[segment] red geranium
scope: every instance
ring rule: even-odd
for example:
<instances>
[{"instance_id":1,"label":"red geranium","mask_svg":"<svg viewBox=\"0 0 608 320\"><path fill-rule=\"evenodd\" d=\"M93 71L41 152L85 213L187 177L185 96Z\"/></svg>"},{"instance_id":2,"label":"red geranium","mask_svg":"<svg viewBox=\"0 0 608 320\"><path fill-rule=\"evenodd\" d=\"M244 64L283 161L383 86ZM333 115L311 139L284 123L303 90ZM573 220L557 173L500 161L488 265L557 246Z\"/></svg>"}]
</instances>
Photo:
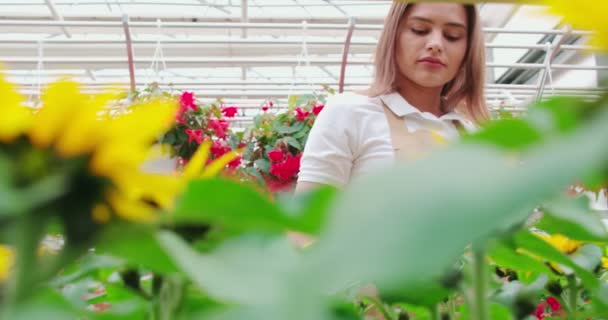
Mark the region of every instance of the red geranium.
<instances>
[{"instance_id":1,"label":"red geranium","mask_svg":"<svg viewBox=\"0 0 608 320\"><path fill-rule=\"evenodd\" d=\"M268 156L272 163L273 162L279 162L283 160L284 159L284 155L283 151L279 150L273 150L269 152L268 151Z\"/></svg>"},{"instance_id":2,"label":"red geranium","mask_svg":"<svg viewBox=\"0 0 608 320\"><path fill-rule=\"evenodd\" d=\"M180 97L180 105L185 108L189 108L193 110L195 110L198 108L195 103L194 94L194 93L186 91L184 91Z\"/></svg>"},{"instance_id":3,"label":"red geranium","mask_svg":"<svg viewBox=\"0 0 608 320\"><path fill-rule=\"evenodd\" d=\"M304 111L300 108L299 107L295 109L295 110L297 114L296 121L301 122L299 121L304 121L310 114L310 112L308 111Z\"/></svg>"},{"instance_id":4,"label":"red geranium","mask_svg":"<svg viewBox=\"0 0 608 320\"><path fill-rule=\"evenodd\" d=\"M300 166L301 155L286 158L284 161L272 164L270 169L270 173L275 176L280 180L285 181L289 180L295 177L299 170Z\"/></svg>"},{"instance_id":5,"label":"red geranium","mask_svg":"<svg viewBox=\"0 0 608 320\"><path fill-rule=\"evenodd\" d=\"M209 128L215 131L216 135L221 139L225 139L226 137L226 130L228 129L229 123L228 121L223 119L211 118L209 121Z\"/></svg>"},{"instance_id":6,"label":"red geranium","mask_svg":"<svg viewBox=\"0 0 608 320\"><path fill-rule=\"evenodd\" d=\"M312 112L316 115L317 115L323 110L324 106L323 104L319 104L321 105L317 105L313 107Z\"/></svg>"},{"instance_id":7,"label":"red geranium","mask_svg":"<svg viewBox=\"0 0 608 320\"><path fill-rule=\"evenodd\" d=\"M544 319L544 315L545 307L546 307L545 303L539 303L541 304L537 305L536 311L531 315L534 315L538 320L542 320Z\"/></svg>"},{"instance_id":8,"label":"red geranium","mask_svg":"<svg viewBox=\"0 0 608 320\"><path fill-rule=\"evenodd\" d=\"M546 301L549 306L550 306L551 310L556 311L561 309L561 305L557 299L553 297L548 297Z\"/></svg>"},{"instance_id":9,"label":"red geranium","mask_svg":"<svg viewBox=\"0 0 608 320\"><path fill-rule=\"evenodd\" d=\"M210 149L213 159L216 159L233 150L228 145L224 145L222 142L215 140L217 141L214 141ZM230 162L228 163L228 167L232 169L236 168L237 167L241 164L241 155ZM209 159L209 163L213 160Z\"/></svg>"},{"instance_id":10,"label":"red geranium","mask_svg":"<svg viewBox=\"0 0 608 320\"><path fill-rule=\"evenodd\" d=\"M202 131L202 129L186 129L185 132L187 134L188 138L188 143L191 143L192 141L196 141L199 144L201 144L203 140Z\"/></svg>"},{"instance_id":11,"label":"red geranium","mask_svg":"<svg viewBox=\"0 0 608 320\"><path fill-rule=\"evenodd\" d=\"M238 108L234 106L229 106L231 107L226 107L222 109L222 114L223 112L224 116L231 118L235 116L237 114L238 110Z\"/></svg>"}]
</instances>

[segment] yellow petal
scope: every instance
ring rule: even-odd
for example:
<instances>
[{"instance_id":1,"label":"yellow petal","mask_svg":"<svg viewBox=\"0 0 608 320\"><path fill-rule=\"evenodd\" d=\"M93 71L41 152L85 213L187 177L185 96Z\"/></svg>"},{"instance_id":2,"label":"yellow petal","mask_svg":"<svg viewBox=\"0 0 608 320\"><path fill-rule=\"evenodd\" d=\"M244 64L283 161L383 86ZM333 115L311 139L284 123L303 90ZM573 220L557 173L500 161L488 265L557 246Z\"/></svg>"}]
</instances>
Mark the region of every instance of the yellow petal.
<instances>
[{"instance_id":1,"label":"yellow petal","mask_svg":"<svg viewBox=\"0 0 608 320\"><path fill-rule=\"evenodd\" d=\"M124 174L130 172L138 172L140 166L145 160L148 153L148 149L142 145L129 143L125 140L120 142L110 142L103 144L96 149L92 157L90 164L90 170L96 175L109 177L113 179L119 177Z\"/></svg>"},{"instance_id":2,"label":"yellow petal","mask_svg":"<svg viewBox=\"0 0 608 320\"><path fill-rule=\"evenodd\" d=\"M136 105L132 107L129 113L120 115L111 121L105 129L104 136L104 140L108 141L111 140L130 141L130 143L140 143L149 144L153 142L173 124L177 110L177 104L173 101L163 99L153 101L143 104Z\"/></svg>"},{"instance_id":3,"label":"yellow petal","mask_svg":"<svg viewBox=\"0 0 608 320\"><path fill-rule=\"evenodd\" d=\"M42 94L43 105L36 115L30 131L30 138L35 145L42 147L46 147L53 143L68 124L73 121L77 121L73 117L86 99L86 96L80 93L78 84L68 81L61 81L50 85L48 89Z\"/></svg>"},{"instance_id":4,"label":"yellow petal","mask_svg":"<svg viewBox=\"0 0 608 320\"><path fill-rule=\"evenodd\" d=\"M118 97L118 93L114 92L110 92L93 96L89 103L83 104L73 117L73 121L68 123L57 142L56 147L60 155L66 156L73 156L88 153L98 144L101 138L100 131L102 126L107 125L107 121L103 121L99 119L99 114L110 102Z\"/></svg>"},{"instance_id":5,"label":"yellow petal","mask_svg":"<svg viewBox=\"0 0 608 320\"><path fill-rule=\"evenodd\" d=\"M0 282L4 282L9 278L11 270L14 264L15 259L15 255L13 250L9 247L4 245L0 245Z\"/></svg>"},{"instance_id":6,"label":"yellow petal","mask_svg":"<svg viewBox=\"0 0 608 320\"><path fill-rule=\"evenodd\" d=\"M32 112L22 105L23 99L14 86L6 81L3 74L0 72L0 97L2 97L2 102L0 105L0 127L0 141L9 142L18 136L25 133L31 124L32 116Z\"/></svg>"},{"instance_id":7,"label":"yellow petal","mask_svg":"<svg viewBox=\"0 0 608 320\"><path fill-rule=\"evenodd\" d=\"M239 149L235 151L234 150L226 153L219 158L215 160L207 166L205 168L202 173L200 177L203 178L209 178L214 176L221 172L225 167L229 163L237 158L243 149Z\"/></svg>"},{"instance_id":8,"label":"yellow petal","mask_svg":"<svg viewBox=\"0 0 608 320\"><path fill-rule=\"evenodd\" d=\"M574 28L579 29L592 30L596 31L592 38L592 44L605 51L608 50L608 20L605 13L608 12L608 1L584 0L545 0L545 4L550 6L550 12L564 17L567 23L572 24Z\"/></svg>"},{"instance_id":9,"label":"yellow petal","mask_svg":"<svg viewBox=\"0 0 608 320\"><path fill-rule=\"evenodd\" d=\"M119 217L128 221L140 223L150 223L155 221L158 217L156 213L156 209L139 200L126 197L118 191L115 190L108 193L107 198L108 201Z\"/></svg>"},{"instance_id":10,"label":"yellow petal","mask_svg":"<svg viewBox=\"0 0 608 320\"><path fill-rule=\"evenodd\" d=\"M604 257L601 258L602 263L602 267L605 269L608 269L608 258Z\"/></svg>"},{"instance_id":11,"label":"yellow petal","mask_svg":"<svg viewBox=\"0 0 608 320\"><path fill-rule=\"evenodd\" d=\"M161 175L155 174L133 173L128 176L124 176L120 179L114 180L121 193L132 199L136 199L153 202L163 209L169 209L173 207L176 196L181 193L186 181L176 176Z\"/></svg>"},{"instance_id":12,"label":"yellow petal","mask_svg":"<svg viewBox=\"0 0 608 320\"><path fill-rule=\"evenodd\" d=\"M212 143L210 140L206 140L200 145L188 163L185 167L183 171L183 176L189 179L194 178L202 171L206 163L209 156L210 150Z\"/></svg>"}]
</instances>

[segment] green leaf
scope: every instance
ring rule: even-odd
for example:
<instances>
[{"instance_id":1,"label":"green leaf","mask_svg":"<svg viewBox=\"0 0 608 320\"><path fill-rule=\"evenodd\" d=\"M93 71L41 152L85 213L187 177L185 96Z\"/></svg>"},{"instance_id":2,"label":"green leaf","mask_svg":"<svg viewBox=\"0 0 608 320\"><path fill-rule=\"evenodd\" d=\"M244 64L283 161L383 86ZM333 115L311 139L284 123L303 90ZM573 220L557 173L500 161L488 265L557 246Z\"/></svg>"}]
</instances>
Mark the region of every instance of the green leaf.
<instances>
[{"instance_id":1,"label":"green leaf","mask_svg":"<svg viewBox=\"0 0 608 320\"><path fill-rule=\"evenodd\" d=\"M561 197L558 200L546 203L543 207L544 214L536 227L545 231L551 234L562 234L574 240L604 242L608 241L608 232L600 217L589 210L588 198L584 197L580 197L576 199Z\"/></svg>"},{"instance_id":2,"label":"green leaf","mask_svg":"<svg viewBox=\"0 0 608 320\"><path fill-rule=\"evenodd\" d=\"M603 255L602 249L596 245L592 244L586 244L579 248L573 253L570 256L573 262L588 272L593 273L601 263L601 259Z\"/></svg>"},{"instance_id":3,"label":"green leaf","mask_svg":"<svg viewBox=\"0 0 608 320\"><path fill-rule=\"evenodd\" d=\"M211 296L221 301L248 304L267 304L279 301L283 294L282 275L297 265L299 260L293 247L283 236L277 240L251 236L227 242L212 253L207 255L201 255L195 252L175 234L166 231L159 233L158 238L166 251L195 284Z\"/></svg>"},{"instance_id":4,"label":"green leaf","mask_svg":"<svg viewBox=\"0 0 608 320\"><path fill-rule=\"evenodd\" d=\"M297 150L301 150L303 149L301 144L300 144L298 140L292 137L286 137L282 139L289 145L297 149Z\"/></svg>"},{"instance_id":5,"label":"green leaf","mask_svg":"<svg viewBox=\"0 0 608 320\"><path fill-rule=\"evenodd\" d=\"M270 170L270 163L267 159L263 158L260 158L254 162L255 167L259 168L261 171L265 172L269 172Z\"/></svg>"},{"instance_id":6,"label":"green leaf","mask_svg":"<svg viewBox=\"0 0 608 320\"><path fill-rule=\"evenodd\" d=\"M528 232L521 232L515 235L514 240L516 245L534 255L559 264L568 268L574 272L582 281L587 288L593 291L599 289L599 281L593 274L577 264L565 255L543 240L535 236ZM569 270L563 270L570 274Z\"/></svg>"},{"instance_id":7,"label":"green leaf","mask_svg":"<svg viewBox=\"0 0 608 320\"><path fill-rule=\"evenodd\" d=\"M496 291L492 298L492 300L515 310L518 310L518 305L527 303L534 304L540 297L548 280L547 275L542 275L529 285L525 285L519 281L513 281L505 283Z\"/></svg>"},{"instance_id":8,"label":"green leaf","mask_svg":"<svg viewBox=\"0 0 608 320\"><path fill-rule=\"evenodd\" d=\"M316 100L316 98L314 95L310 94L308 94L300 96L296 103L296 106L305 106L312 102L313 104Z\"/></svg>"},{"instance_id":9,"label":"green leaf","mask_svg":"<svg viewBox=\"0 0 608 320\"><path fill-rule=\"evenodd\" d=\"M555 97L532 106L529 110L527 117L528 121L537 128L547 133L562 133L576 128L580 122L582 114L585 110L585 105L579 98Z\"/></svg>"},{"instance_id":10,"label":"green leaf","mask_svg":"<svg viewBox=\"0 0 608 320\"><path fill-rule=\"evenodd\" d=\"M106 228L97 242L96 249L96 253L111 255L123 259L129 263L137 266L141 265L150 270L161 273L169 273L174 272L178 269L166 253L161 248L155 236L155 231L152 227L133 225L118 225Z\"/></svg>"},{"instance_id":11,"label":"green leaf","mask_svg":"<svg viewBox=\"0 0 608 320\"><path fill-rule=\"evenodd\" d=\"M37 292L36 296L25 304L12 307L16 307L5 319L18 320L28 320L37 319L54 320L77 319L87 313L85 310L78 310L74 307L60 294L52 289L45 288Z\"/></svg>"},{"instance_id":12,"label":"green leaf","mask_svg":"<svg viewBox=\"0 0 608 320\"><path fill-rule=\"evenodd\" d=\"M101 255L90 253L78 261L77 261L73 267L73 272L63 271L61 276L55 278L50 282L55 286L63 286L82 278L93 275L100 270L106 270L110 269L114 270L124 265L124 261L114 257Z\"/></svg>"},{"instance_id":13,"label":"green leaf","mask_svg":"<svg viewBox=\"0 0 608 320\"><path fill-rule=\"evenodd\" d=\"M509 150L520 150L526 147L528 147L541 141L542 137L541 133L527 122L521 119L498 120L490 123L478 133L463 137L463 141L468 142L483 143L487 143Z\"/></svg>"},{"instance_id":14,"label":"green leaf","mask_svg":"<svg viewBox=\"0 0 608 320\"><path fill-rule=\"evenodd\" d=\"M300 96L298 95L290 95L288 99L288 107L289 109L293 109L293 108L297 107Z\"/></svg>"},{"instance_id":15,"label":"green leaf","mask_svg":"<svg viewBox=\"0 0 608 320\"><path fill-rule=\"evenodd\" d=\"M516 270L519 272L533 272L551 274L552 272L550 268L540 261L529 256L518 253L512 248L500 242L496 242L489 250L489 257L496 262L498 266L504 267Z\"/></svg>"},{"instance_id":16,"label":"green leaf","mask_svg":"<svg viewBox=\"0 0 608 320\"><path fill-rule=\"evenodd\" d=\"M539 203L561 192L581 173L604 165L608 159L608 149L598 137L608 135L608 112L604 112L586 126L568 135L561 135L535 147L522 156L522 163L513 163L507 154L483 145L462 144L431 154L422 161L408 163L353 181L337 201L336 208L319 240L315 253L315 267L305 271L311 275L319 275L320 286L328 289L341 286L355 279L365 279L377 284L380 289L396 290L427 279L435 279L456 258L469 243L494 235L499 231L525 221L529 211ZM583 273L584 281L597 286L597 280L589 280L589 273ZM557 253L564 260L570 260Z\"/></svg>"},{"instance_id":17,"label":"green leaf","mask_svg":"<svg viewBox=\"0 0 608 320\"><path fill-rule=\"evenodd\" d=\"M186 189L173 214L166 217L172 223L178 224L191 223L218 223L226 227L244 230L261 230L282 233L287 229L298 230L298 226L283 212L263 195L250 187L233 181L217 179L191 181Z\"/></svg>"},{"instance_id":18,"label":"green leaf","mask_svg":"<svg viewBox=\"0 0 608 320\"><path fill-rule=\"evenodd\" d=\"M294 225L300 231L315 235L319 233L327 218L329 211L335 200L338 190L330 186L323 186L313 190L299 193L293 196L288 196L281 194L277 194L277 205L281 208L288 214L290 219L294 221Z\"/></svg>"}]
</instances>

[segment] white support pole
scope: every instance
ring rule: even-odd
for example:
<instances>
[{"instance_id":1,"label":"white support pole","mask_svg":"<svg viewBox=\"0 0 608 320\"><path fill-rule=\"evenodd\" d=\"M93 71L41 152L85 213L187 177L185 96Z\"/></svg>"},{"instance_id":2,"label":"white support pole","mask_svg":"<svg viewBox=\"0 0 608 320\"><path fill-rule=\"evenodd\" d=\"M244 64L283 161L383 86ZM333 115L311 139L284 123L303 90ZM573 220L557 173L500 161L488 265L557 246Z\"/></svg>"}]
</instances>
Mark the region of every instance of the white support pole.
<instances>
[{"instance_id":1,"label":"white support pole","mask_svg":"<svg viewBox=\"0 0 608 320\"><path fill-rule=\"evenodd\" d=\"M52 0L45 0L45 2L54 19L57 21L63 22L64 20L62 16L58 11L55 6ZM67 38L71 38L71 34L69 30L68 30L66 26L62 25L63 26L60 26L63 32Z\"/></svg>"}]
</instances>

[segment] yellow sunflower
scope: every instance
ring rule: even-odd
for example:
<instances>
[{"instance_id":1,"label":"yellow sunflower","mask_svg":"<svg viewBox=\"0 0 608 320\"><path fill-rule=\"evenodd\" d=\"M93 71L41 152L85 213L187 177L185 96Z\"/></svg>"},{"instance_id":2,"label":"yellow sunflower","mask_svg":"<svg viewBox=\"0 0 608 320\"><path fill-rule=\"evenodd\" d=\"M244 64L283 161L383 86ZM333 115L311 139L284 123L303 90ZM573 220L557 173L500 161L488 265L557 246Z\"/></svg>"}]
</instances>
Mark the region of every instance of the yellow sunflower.
<instances>
[{"instance_id":1,"label":"yellow sunflower","mask_svg":"<svg viewBox=\"0 0 608 320\"><path fill-rule=\"evenodd\" d=\"M544 3L550 7L550 12L564 17L567 22L573 25L573 27L588 30L596 31L592 38L592 44L605 51L608 50L608 19L606 19L606 12L608 12L608 2L604 1L588 0L580 0L576 1L570 0L544 0Z\"/></svg>"},{"instance_id":2,"label":"yellow sunflower","mask_svg":"<svg viewBox=\"0 0 608 320\"><path fill-rule=\"evenodd\" d=\"M583 242L570 239L560 234L551 235L540 233L534 233L534 234L553 246L553 247L557 249L561 252L568 254L570 254L577 250L579 247L583 245Z\"/></svg>"},{"instance_id":3,"label":"yellow sunflower","mask_svg":"<svg viewBox=\"0 0 608 320\"><path fill-rule=\"evenodd\" d=\"M114 214L129 221L146 222L155 220L158 208L170 208L175 197L184 187L189 179L214 175L223 169L227 163L237 156L237 152L231 152L205 167L210 144L203 144L182 175L170 175L148 174L141 170L142 163L147 159L151 146L174 122L177 106L176 102L165 98L134 105L125 113L108 115L106 107L120 96L117 91L93 96L83 94L76 82L62 81L52 84L43 92L41 107L34 112L22 106L23 99L0 73L0 92L3 102L0 106L3 115L0 119L0 146L4 145L10 156L32 160L32 165L26 165L23 174L27 178L20 181L37 181L59 166L73 168L68 193L61 201L61 211L89 210L95 222L107 222ZM15 156L20 152L27 156ZM79 203L84 206L75 208Z\"/></svg>"}]
</instances>

